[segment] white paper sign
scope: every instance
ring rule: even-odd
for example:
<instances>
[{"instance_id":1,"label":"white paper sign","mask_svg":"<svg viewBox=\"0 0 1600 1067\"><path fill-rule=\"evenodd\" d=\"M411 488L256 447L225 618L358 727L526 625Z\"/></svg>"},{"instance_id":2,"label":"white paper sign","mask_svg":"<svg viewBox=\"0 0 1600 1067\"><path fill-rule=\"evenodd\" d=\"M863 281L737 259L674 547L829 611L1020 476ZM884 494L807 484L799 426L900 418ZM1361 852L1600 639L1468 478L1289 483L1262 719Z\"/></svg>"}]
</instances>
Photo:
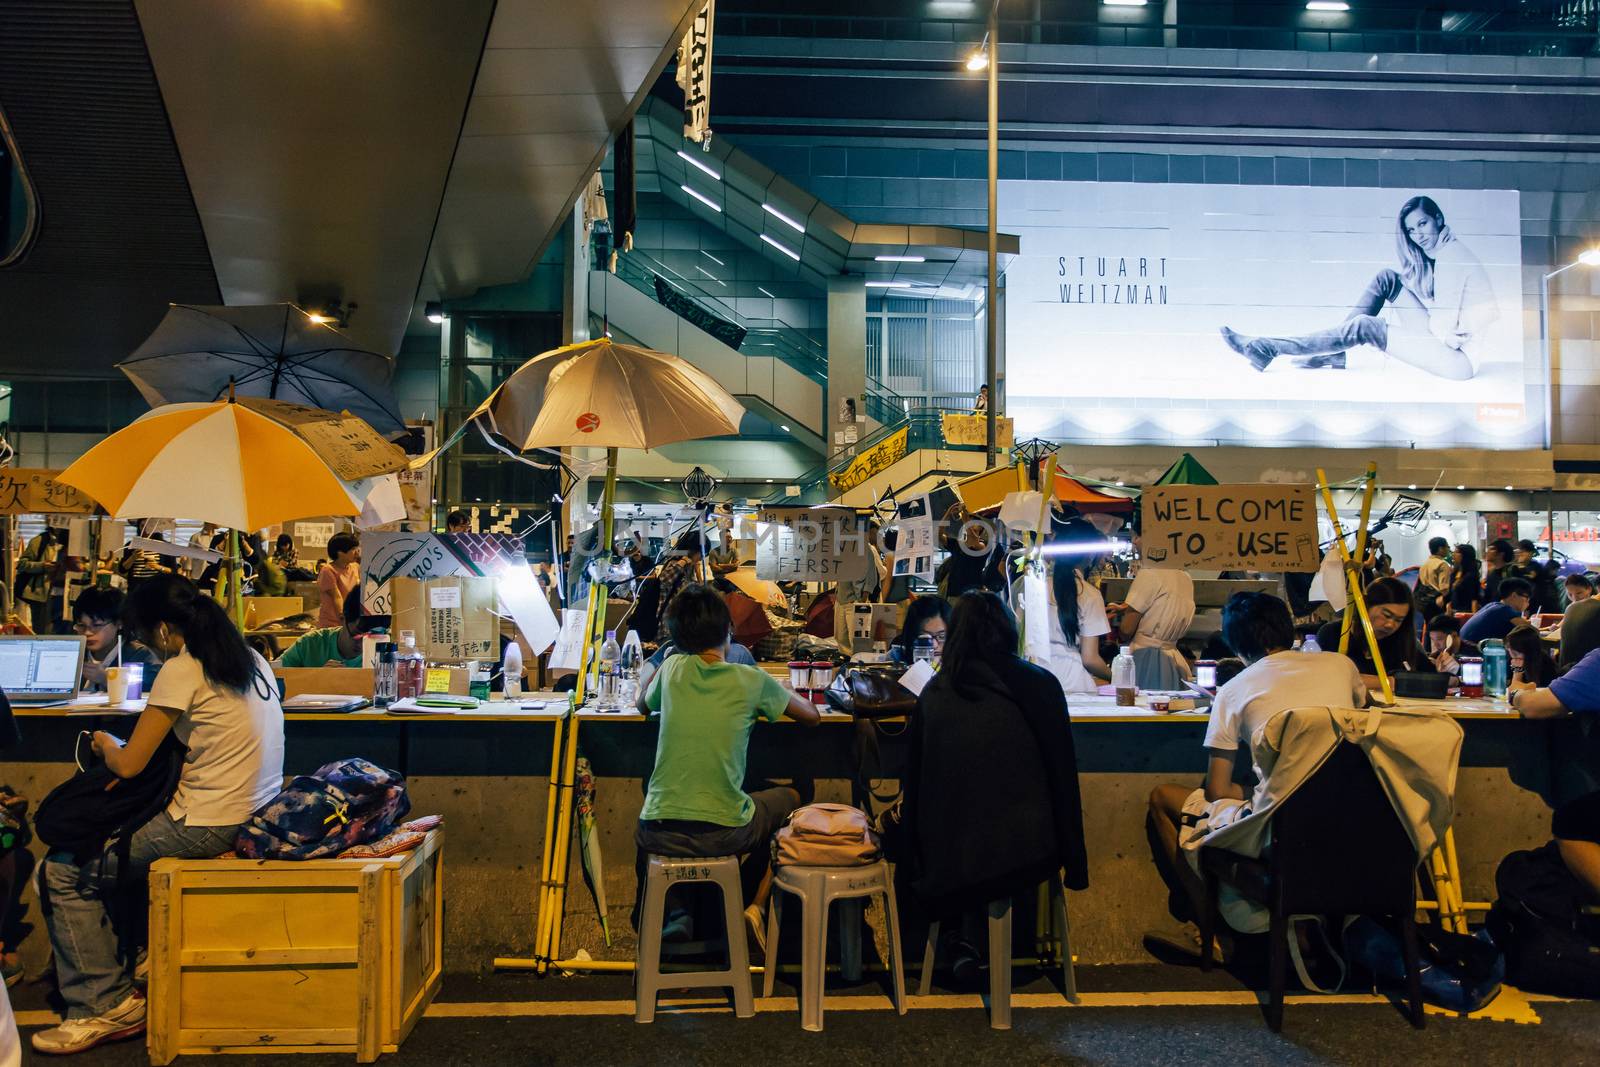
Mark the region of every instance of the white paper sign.
<instances>
[{"instance_id":1,"label":"white paper sign","mask_svg":"<svg viewBox=\"0 0 1600 1067\"><path fill-rule=\"evenodd\" d=\"M929 661L922 660L916 662L902 674L899 680L900 684L915 695L919 695L935 674L935 670Z\"/></svg>"},{"instance_id":2,"label":"white paper sign","mask_svg":"<svg viewBox=\"0 0 1600 1067\"><path fill-rule=\"evenodd\" d=\"M913 576L931 581L934 573L934 525L928 496L923 496L901 505L897 512L894 576Z\"/></svg>"},{"instance_id":3,"label":"white paper sign","mask_svg":"<svg viewBox=\"0 0 1600 1067\"><path fill-rule=\"evenodd\" d=\"M550 670L577 670L580 665L580 659L584 638L585 611L566 609L562 611L562 620L559 633L551 652L549 664Z\"/></svg>"},{"instance_id":4,"label":"white paper sign","mask_svg":"<svg viewBox=\"0 0 1600 1067\"><path fill-rule=\"evenodd\" d=\"M460 586L443 586L429 588L429 605L431 609L459 609L462 603Z\"/></svg>"},{"instance_id":5,"label":"white paper sign","mask_svg":"<svg viewBox=\"0 0 1600 1067\"><path fill-rule=\"evenodd\" d=\"M1023 575L1024 638L1025 658L1039 666L1048 666L1050 662L1050 636L1049 613L1052 609L1048 587L1043 570L1031 565Z\"/></svg>"}]
</instances>

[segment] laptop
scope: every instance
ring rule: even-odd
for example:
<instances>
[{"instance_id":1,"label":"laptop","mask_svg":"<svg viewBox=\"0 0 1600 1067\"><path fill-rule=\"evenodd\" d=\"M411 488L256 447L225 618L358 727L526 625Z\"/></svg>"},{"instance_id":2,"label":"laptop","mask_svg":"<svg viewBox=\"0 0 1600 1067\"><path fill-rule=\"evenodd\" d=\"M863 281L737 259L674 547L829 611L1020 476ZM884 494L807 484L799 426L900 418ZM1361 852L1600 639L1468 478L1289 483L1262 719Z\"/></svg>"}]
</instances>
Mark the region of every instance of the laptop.
<instances>
[{"instance_id":1,"label":"laptop","mask_svg":"<svg viewBox=\"0 0 1600 1067\"><path fill-rule=\"evenodd\" d=\"M80 635L0 635L0 688L12 704L21 706L68 702L76 698L85 650L85 638Z\"/></svg>"}]
</instances>

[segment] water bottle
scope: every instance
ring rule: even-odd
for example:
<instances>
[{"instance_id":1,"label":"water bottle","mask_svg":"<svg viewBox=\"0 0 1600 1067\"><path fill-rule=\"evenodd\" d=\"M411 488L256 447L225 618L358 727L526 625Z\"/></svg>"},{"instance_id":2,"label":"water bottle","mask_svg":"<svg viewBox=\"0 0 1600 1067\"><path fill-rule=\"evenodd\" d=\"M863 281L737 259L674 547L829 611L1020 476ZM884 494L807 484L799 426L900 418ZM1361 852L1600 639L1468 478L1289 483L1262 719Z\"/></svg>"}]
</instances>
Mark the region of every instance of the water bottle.
<instances>
[{"instance_id":1,"label":"water bottle","mask_svg":"<svg viewBox=\"0 0 1600 1067\"><path fill-rule=\"evenodd\" d=\"M522 696L522 646L513 641L506 646L506 658L500 661L502 695L508 700L515 700Z\"/></svg>"},{"instance_id":2,"label":"water bottle","mask_svg":"<svg viewBox=\"0 0 1600 1067\"><path fill-rule=\"evenodd\" d=\"M1483 661L1484 687L1485 694L1492 698L1502 698L1506 695L1509 675L1508 664L1508 656L1503 643L1500 639L1487 639L1479 645Z\"/></svg>"},{"instance_id":3,"label":"water bottle","mask_svg":"<svg viewBox=\"0 0 1600 1067\"><path fill-rule=\"evenodd\" d=\"M618 705L621 710L630 710L636 706L641 668L644 659L637 631L630 631L622 645L622 652L618 693Z\"/></svg>"},{"instance_id":4,"label":"water bottle","mask_svg":"<svg viewBox=\"0 0 1600 1067\"><path fill-rule=\"evenodd\" d=\"M618 705L618 687L621 653L614 630L607 630L599 651L598 661L599 691L598 706L600 710L614 710Z\"/></svg>"},{"instance_id":5,"label":"water bottle","mask_svg":"<svg viewBox=\"0 0 1600 1067\"><path fill-rule=\"evenodd\" d=\"M1315 634L1308 634L1305 638L1301 646L1301 652L1315 653L1322 651L1316 638Z\"/></svg>"},{"instance_id":6,"label":"water bottle","mask_svg":"<svg viewBox=\"0 0 1600 1067\"><path fill-rule=\"evenodd\" d=\"M425 684L425 662L423 654L417 649L414 631L404 630L401 634L400 648L395 653L396 674L395 699L415 699L423 695Z\"/></svg>"},{"instance_id":7,"label":"water bottle","mask_svg":"<svg viewBox=\"0 0 1600 1067\"><path fill-rule=\"evenodd\" d=\"M921 634L914 640L912 656L914 663L921 662L931 662L934 654L934 640L929 634Z\"/></svg>"},{"instance_id":8,"label":"water bottle","mask_svg":"<svg viewBox=\"0 0 1600 1067\"><path fill-rule=\"evenodd\" d=\"M386 708L396 697L397 683L396 646L393 642L385 641L376 646L374 657L374 684L373 705L378 708Z\"/></svg>"},{"instance_id":9,"label":"water bottle","mask_svg":"<svg viewBox=\"0 0 1600 1067\"><path fill-rule=\"evenodd\" d=\"M1122 646L1112 665L1112 682L1116 692L1116 701L1118 706L1133 706L1136 702L1137 689L1135 663L1129 646Z\"/></svg>"}]
</instances>

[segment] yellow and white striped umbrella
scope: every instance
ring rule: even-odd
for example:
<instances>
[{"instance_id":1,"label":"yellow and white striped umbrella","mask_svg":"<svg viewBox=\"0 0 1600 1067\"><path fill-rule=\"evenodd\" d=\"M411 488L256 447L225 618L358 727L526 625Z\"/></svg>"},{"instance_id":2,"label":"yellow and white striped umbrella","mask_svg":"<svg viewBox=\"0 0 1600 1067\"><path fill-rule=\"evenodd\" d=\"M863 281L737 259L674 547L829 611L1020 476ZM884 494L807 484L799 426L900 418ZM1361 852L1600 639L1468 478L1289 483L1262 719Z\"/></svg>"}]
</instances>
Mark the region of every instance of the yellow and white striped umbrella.
<instances>
[{"instance_id":1,"label":"yellow and white striped umbrella","mask_svg":"<svg viewBox=\"0 0 1600 1067\"><path fill-rule=\"evenodd\" d=\"M208 521L230 529L253 530L295 519L361 513L361 504L316 451L290 428L240 403L223 402L174 404L156 409L102 441L60 474L57 479L86 493L115 518L184 518Z\"/></svg>"}]
</instances>

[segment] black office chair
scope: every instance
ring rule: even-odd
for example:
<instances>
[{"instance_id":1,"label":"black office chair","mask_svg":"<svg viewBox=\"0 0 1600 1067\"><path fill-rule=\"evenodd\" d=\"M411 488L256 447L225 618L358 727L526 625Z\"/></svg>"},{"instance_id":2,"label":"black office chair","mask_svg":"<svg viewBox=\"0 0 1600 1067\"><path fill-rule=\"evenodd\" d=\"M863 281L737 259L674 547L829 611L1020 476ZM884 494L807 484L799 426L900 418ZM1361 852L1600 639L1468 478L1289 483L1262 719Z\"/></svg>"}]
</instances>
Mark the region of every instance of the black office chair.
<instances>
[{"instance_id":1,"label":"black office chair","mask_svg":"<svg viewBox=\"0 0 1600 1067\"><path fill-rule=\"evenodd\" d=\"M1247 899L1267 907L1271 911L1268 1025L1274 1033L1281 1029L1286 978L1290 914L1316 914L1392 916L1400 923L1411 1023L1420 1030L1424 1025L1418 943L1415 921L1417 859L1411 839L1360 746L1342 741L1321 767L1273 812L1271 844L1259 860L1215 847L1202 848L1200 857L1207 904L1201 917L1202 969L1210 970L1219 881L1225 881Z\"/></svg>"}]
</instances>

